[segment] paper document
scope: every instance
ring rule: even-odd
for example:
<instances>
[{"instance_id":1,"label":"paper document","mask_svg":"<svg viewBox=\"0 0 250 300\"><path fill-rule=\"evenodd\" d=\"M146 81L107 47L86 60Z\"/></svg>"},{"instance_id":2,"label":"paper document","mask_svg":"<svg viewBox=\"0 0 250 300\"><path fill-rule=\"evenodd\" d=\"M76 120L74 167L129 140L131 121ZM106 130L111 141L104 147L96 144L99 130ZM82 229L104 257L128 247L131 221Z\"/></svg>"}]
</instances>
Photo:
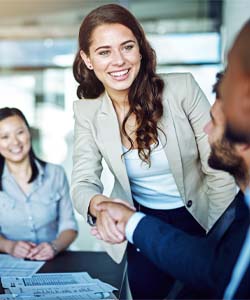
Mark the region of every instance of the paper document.
<instances>
[{"instance_id":1,"label":"paper document","mask_svg":"<svg viewBox=\"0 0 250 300\"><path fill-rule=\"evenodd\" d=\"M0 277L5 276L15 276L20 277L18 276L25 277L30 276L34 274L43 266L45 262L43 261L28 261L18 258L16 258L6 254L0 254Z\"/></svg>"},{"instance_id":2,"label":"paper document","mask_svg":"<svg viewBox=\"0 0 250 300\"><path fill-rule=\"evenodd\" d=\"M115 294L109 294L106 296L91 298L90 299L91 295L85 297L84 295L80 294L78 295L77 294L73 295L54 296L44 297L40 299L42 300L81 300L98 299L104 299L109 300L118 299L113 295ZM16 299L21 300L31 300L31 299L24 297L19 297ZM39 300L39 298L32 298L35 300ZM7 300L9 300L8 298Z\"/></svg>"},{"instance_id":3,"label":"paper document","mask_svg":"<svg viewBox=\"0 0 250 300\"><path fill-rule=\"evenodd\" d=\"M51 285L43 286L37 286L15 287L10 287L9 289L12 294L17 294L23 296L37 296L54 295L61 294L68 295L76 293L80 294L87 294L85 295L98 293L113 292L113 287L112 289L108 289L107 287L97 283L87 283L89 284L60 285L54 286L56 285L50 286Z\"/></svg>"},{"instance_id":4,"label":"paper document","mask_svg":"<svg viewBox=\"0 0 250 300\"><path fill-rule=\"evenodd\" d=\"M17 298L13 296L14 295L8 294L0 294L0 300L12 300Z\"/></svg>"},{"instance_id":5,"label":"paper document","mask_svg":"<svg viewBox=\"0 0 250 300\"><path fill-rule=\"evenodd\" d=\"M86 296L88 298L84 298L84 295L82 294L67 295L55 296L46 296L41 298L39 297L26 297L16 296L9 294L5 294L1 295L0 293L0 300L40 300L38 299L45 300L80 300L99 299L103 299L110 300L117 299L113 294L108 294L104 295L101 297L97 297L97 294L95 298L89 298L93 296L90 295Z\"/></svg>"},{"instance_id":6,"label":"paper document","mask_svg":"<svg viewBox=\"0 0 250 300\"><path fill-rule=\"evenodd\" d=\"M6 289L13 295L16 295L19 300L25 299L28 300L38 299L47 300L72 300L77 299L81 300L88 299L117 299L112 292L117 289L109 284L105 283L98 279L93 279L87 272L75 272L71 273L45 273L35 274L29 277L1 277L2 286Z\"/></svg>"},{"instance_id":7,"label":"paper document","mask_svg":"<svg viewBox=\"0 0 250 300\"><path fill-rule=\"evenodd\" d=\"M75 272L73 273L44 273L34 274L33 276L27 277L15 277L17 276L9 277L5 277L1 278L1 283L4 288L14 287L37 286L55 285L78 284L83 284L92 282L93 280L89 275L87 272Z\"/></svg>"},{"instance_id":8,"label":"paper document","mask_svg":"<svg viewBox=\"0 0 250 300\"><path fill-rule=\"evenodd\" d=\"M17 294L23 296L39 296L46 295L65 294L82 293L93 292L97 289L99 288L94 284L86 284L82 285L80 284L76 284L74 285L65 285L49 286L51 285L45 286L36 286L16 287L10 287L9 289L12 294Z\"/></svg>"}]
</instances>

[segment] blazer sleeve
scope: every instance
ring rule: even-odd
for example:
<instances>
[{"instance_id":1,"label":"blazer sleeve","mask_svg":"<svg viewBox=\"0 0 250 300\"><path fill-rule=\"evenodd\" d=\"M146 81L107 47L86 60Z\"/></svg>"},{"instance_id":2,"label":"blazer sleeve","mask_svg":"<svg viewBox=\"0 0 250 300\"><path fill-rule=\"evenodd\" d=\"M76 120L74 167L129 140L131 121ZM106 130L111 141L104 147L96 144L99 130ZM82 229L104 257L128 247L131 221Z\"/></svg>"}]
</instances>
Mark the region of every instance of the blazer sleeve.
<instances>
[{"instance_id":1,"label":"blazer sleeve","mask_svg":"<svg viewBox=\"0 0 250 300\"><path fill-rule=\"evenodd\" d=\"M184 106L185 112L188 118L194 133L199 153L202 171L205 175L205 183L207 187L207 192L209 201L208 216L207 222L208 228L211 228L215 222L230 204L234 198L236 193L236 187L234 179L228 173L210 168L208 165L208 158L211 151L207 136L204 131L204 127L210 120L210 105L204 94L196 82L191 74L187 74L186 79L187 101L185 101Z\"/></svg>"},{"instance_id":2,"label":"blazer sleeve","mask_svg":"<svg viewBox=\"0 0 250 300\"><path fill-rule=\"evenodd\" d=\"M186 234L186 233L156 218L150 216L146 216L140 221L135 230L133 236L133 240L135 247L139 248L143 255L147 256L152 262L162 270L178 280L180 280L184 283L197 290L196 288L208 291L213 288L213 281L210 268L214 253L214 245L206 238L201 238Z\"/></svg>"},{"instance_id":3,"label":"blazer sleeve","mask_svg":"<svg viewBox=\"0 0 250 300\"><path fill-rule=\"evenodd\" d=\"M73 162L73 166L71 186L71 193L73 202L76 209L87 221L87 216L89 204L92 197L97 194L101 194L103 190L103 186L100 179L102 171L102 157L94 138L94 131L91 116L94 114L88 111L92 108L87 108L83 111L82 104L80 108L80 102L85 100L79 100L74 103L74 114L75 118L74 135Z\"/></svg>"}]
</instances>

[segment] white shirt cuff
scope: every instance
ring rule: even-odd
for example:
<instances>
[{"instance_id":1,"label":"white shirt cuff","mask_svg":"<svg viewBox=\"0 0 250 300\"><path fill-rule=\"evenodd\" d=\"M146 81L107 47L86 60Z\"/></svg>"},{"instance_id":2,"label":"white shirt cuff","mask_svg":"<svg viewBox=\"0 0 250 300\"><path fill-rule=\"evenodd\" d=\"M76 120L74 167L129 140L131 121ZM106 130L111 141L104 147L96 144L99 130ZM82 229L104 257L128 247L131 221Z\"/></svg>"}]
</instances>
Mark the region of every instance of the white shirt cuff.
<instances>
[{"instance_id":1,"label":"white shirt cuff","mask_svg":"<svg viewBox=\"0 0 250 300\"><path fill-rule=\"evenodd\" d=\"M126 237L129 242L133 244L133 235L136 228L141 219L146 216L145 214L140 212L136 212L130 217L126 225L125 232Z\"/></svg>"}]
</instances>

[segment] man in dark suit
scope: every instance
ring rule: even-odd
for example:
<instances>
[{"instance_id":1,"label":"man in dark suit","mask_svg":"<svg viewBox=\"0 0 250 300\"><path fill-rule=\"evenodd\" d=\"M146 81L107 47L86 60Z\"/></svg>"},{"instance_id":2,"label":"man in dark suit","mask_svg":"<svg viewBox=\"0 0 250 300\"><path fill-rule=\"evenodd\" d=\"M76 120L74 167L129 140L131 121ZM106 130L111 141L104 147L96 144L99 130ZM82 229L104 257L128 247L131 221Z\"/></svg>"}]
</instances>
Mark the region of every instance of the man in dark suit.
<instances>
[{"instance_id":1,"label":"man in dark suit","mask_svg":"<svg viewBox=\"0 0 250 300\"><path fill-rule=\"evenodd\" d=\"M215 225L206 238L199 238L188 235L158 219L135 212L120 204L115 204L111 202L104 203L98 208L108 210L110 214L117 222L117 226L127 239L131 242L144 254L148 257L160 268L175 278L180 280L186 285L178 297L199 298L222 298L229 283L243 245L249 228L250 216L248 207L244 199L243 193L249 185L250 155L250 124L246 127L246 122L250 122L250 66L249 61L250 43L247 43L249 52L245 52L245 40L250 38L250 23L248 22L240 33L231 51L227 72L231 72L223 81L221 90L223 101L227 107L226 95L230 96L225 90L230 89L229 84L236 86L232 91L233 101L239 98L245 100L245 111L234 106L239 119L242 113L242 119L239 124L234 126L235 120L225 108L228 123L226 132L230 136L237 136L237 129L240 134L240 143L236 144L229 141L225 136L225 124L222 101L216 101L211 110L212 121L206 127L212 150L209 163L212 167L230 172L234 177L241 190L237 195L232 203ZM250 299L250 266L247 264L233 291L233 297L238 299L242 298ZM242 70L238 71L238 76L232 80L233 70L241 66ZM240 57L248 61L248 64L242 64ZM245 114L249 108L248 119ZM228 83L228 77L232 79ZM248 73L244 71L248 68ZM238 106L242 105L239 101Z\"/></svg>"},{"instance_id":2,"label":"man in dark suit","mask_svg":"<svg viewBox=\"0 0 250 300\"><path fill-rule=\"evenodd\" d=\"M226 138L234 142L250 144L250 19L249 19L238 35L228 55L228 63L226 75L222 81L221 90L221 96L224 106L224 111L227 122L226 123ZM236 263L233 269L231 277L224 294L224 298L226 300L235 298L235 294L245 277L244 276L250 268L250 226L247 231L246 237L241 249ZM250 182L245 191L245 201L250 211Z\"/></svg>"},{"instance_id":3,"label":"man in dark suit","mask_svg":"<svg viewBox=\"0 0 250 300\"><path fill-rule=\"evenodd\" d=\"M249 226L249 212L244 200L244 194L240 191L237 195L232 203L205 238L200 238L189 235L158 219L150 216L146 216L140 213L136 213L123 205L111 202L103 203L99 208L108 210L112 218L116 219L118 228L123 232L127 239L131 242L144 254L148 257L160 268L175 278L186 284L178 297L193 298L222 298L225 289L230 279L232 271L245 238L246 232ZM234 145L221 136L224 131L222 121L224 117L220 101L216 101L211 110L212 121L207 126L206 130L208 132L212 150L208 163L213 167L218 165L220 169L229 171L235 178L242 191L244 191L249 181L250 157L250 144L240 144ZM240 298L250 298L250 269L249 267L235 297ZM245 157L249 159L247 164Z\"/></svg>"}]
</instances>

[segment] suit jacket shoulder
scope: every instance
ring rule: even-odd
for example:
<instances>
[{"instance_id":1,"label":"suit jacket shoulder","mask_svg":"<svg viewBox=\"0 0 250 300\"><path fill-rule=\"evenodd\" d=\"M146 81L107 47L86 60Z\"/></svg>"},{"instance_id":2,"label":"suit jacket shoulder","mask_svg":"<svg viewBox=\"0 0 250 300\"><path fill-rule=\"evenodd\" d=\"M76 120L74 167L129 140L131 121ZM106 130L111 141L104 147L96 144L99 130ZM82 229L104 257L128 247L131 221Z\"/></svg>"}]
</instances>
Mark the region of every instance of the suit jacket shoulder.
<instances>
[{"instance_id":1,"label":"suit jacket shoulder","mask_svg":"<svg viewBox=\"0 0 250 300\"><path fill-rule=\"evenodd\" d=\"M95 99L82 99L74 101L73 106L74 113L77 120L81 122L81 120L94 118L99 111L102 105L102 100L104 96L104 93L97 98Z\"/></svg>"},{"instance_id":2,"label":"suit jacket shoulder","mask_svg":"<svg viewBox=\"0 0 250 300\"><path fill-rule=\"evenodd\" d=\"M164 74L160 75L165 82L164 97L164 101L168 100L170 105L174 105L176 109L179 104L182 108L187 114L192 108L194 102L201 101L205 111L210 109L210 105L206 97L196 81L191 73L170 73L168 74Z\"/></svg>"},{"instance_id":3,"label":"suit jacket shoulder","mask_svg":"<svg viewBox=\"0 0 250 300\"><path fill-rule=\"evenodd\" d=\"M236 218L236 216L243 213L242 208L243 208L242 203L244 203L244 197L243 192L239 191L232 202L231 203L222 215L217 221L214 225L212 229L210 231L208 235L208 238L219 241L221 239L222 239L223 235L226 234L229 228Z\"/></svg>"},{"instance_id":4,"label":"suit jacket shoulder","mask_svg":"<svg viewBox=\"0 0 250 300\"><path fill-rule=\"evenodd\" d=\"M165 74L160 74L160 76L164 81L166 86L164 87L167 89L171 89L172 91L176 91L180 92L183 90L185 91L185 89L187 86L188 85L194 85L196 82L192 74L190 73L169 73ZM186 87L183 89L180 89L180 87Z\"/></svg>"}]
</instances>

